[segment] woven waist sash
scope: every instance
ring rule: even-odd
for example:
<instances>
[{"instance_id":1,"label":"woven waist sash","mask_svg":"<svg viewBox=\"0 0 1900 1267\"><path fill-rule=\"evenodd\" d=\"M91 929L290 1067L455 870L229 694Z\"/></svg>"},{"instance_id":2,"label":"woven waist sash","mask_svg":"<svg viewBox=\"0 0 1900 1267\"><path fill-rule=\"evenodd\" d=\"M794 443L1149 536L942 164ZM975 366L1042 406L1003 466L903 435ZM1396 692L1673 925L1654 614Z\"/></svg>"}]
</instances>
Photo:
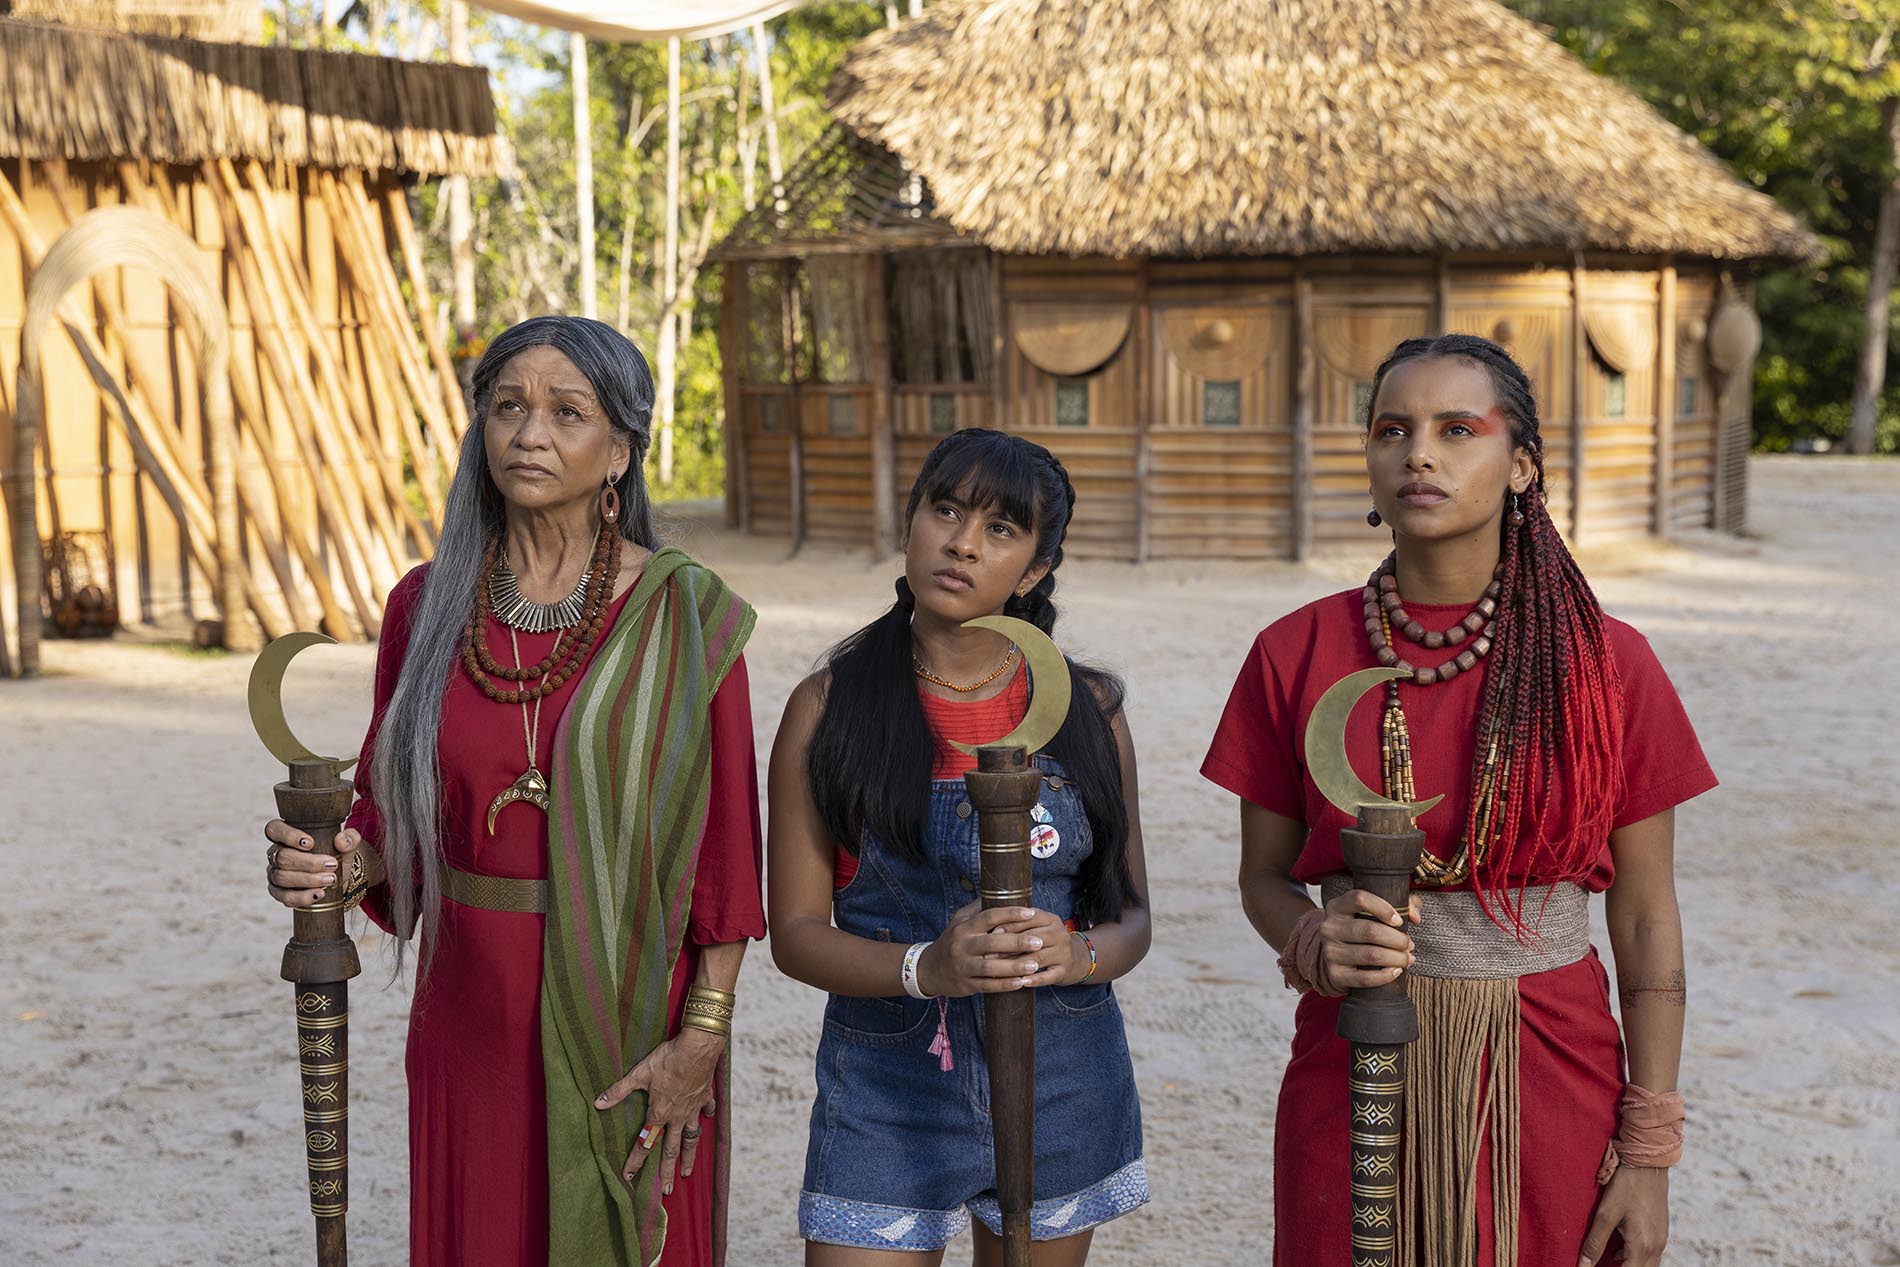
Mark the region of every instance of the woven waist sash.
<instances>
[{"instance_id":1,"label":"woven waist sash","mask_svg":"<svg viewBox=\"0 0 1900 1267\"><path fill-rule=\"evenodd\" d=\"M1590 932L1587 891L1572 882L1545 886L1529 886L1521 890L1524 933L1520 936L1490 919L1471 890L1414 889L1421 906L1422 923L1405 929L1414 941L1415 962L1407 972L1426 977L1471 980L1514 978L1562 968L1580 960L1589 952ZM1351 890L1350 877L1332 874L1321 882L1323 904Z\"/></svg>"},{"instance_id":2,"label":"woven waist sash","mask_svg":"<svg viewBox=\"0 0 1900 1267\"><path fill-rule=\"evenodd\" d=\"M549 905L549 883L545 880L500 877L462 871L443 862L439 868L443 895L461 905L490 911L545 914Z\"/></svg>"}]
</instances>

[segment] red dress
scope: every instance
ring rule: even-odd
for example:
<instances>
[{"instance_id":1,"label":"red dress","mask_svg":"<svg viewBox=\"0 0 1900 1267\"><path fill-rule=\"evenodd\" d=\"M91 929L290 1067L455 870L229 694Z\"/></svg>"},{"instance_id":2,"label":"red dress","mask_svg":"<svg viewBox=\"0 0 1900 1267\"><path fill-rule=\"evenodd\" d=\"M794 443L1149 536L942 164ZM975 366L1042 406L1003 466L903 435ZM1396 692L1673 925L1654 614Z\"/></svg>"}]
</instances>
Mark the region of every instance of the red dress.
<instances>
[{"instance_id":1,"label":"red dress","mask_svg":"<svg viewBox=\"0 0 1900 1267\"><path fill-rule=\"evenodd\" d=\"M419 1267L530 1267L548 1262L547 1128L539 1020L544 915L475 909L443 900L438 946L412 1001L406 1059L410 1109L411 1263ZM676 1030L702 946L759 938L766 932L760 889L762 841L748 684L742 657L715 693L711 706L713 766L705 839L698 859L687 935L669 992L670 1029ZM440 748L444 801L442 827L447 861L460 870L516 878L547 878L548 821L534 806L513 803L498 814L493 837L484 834L488 804L526 768L522 706L496 704L480 692L457 661L444 696ZM371 747L399 675L426 566L410 572L390 595L376 666L373 716L356 773L359 798L347 822L375 845L381 829L368 777ZM709 1266L716 1170L711 1148L664 1202L669 1224L660 1267ZM583 674L577 673L543 701L536 750L537 769L552 772L554 734ZM550 651L558 634L517 634L522 664L533 664ZM500 663L513 663L507 628L490 616L487 645ZM372 919L389 929L385 892L377 890L363 904ZM611 606L608 630L626 602L624 593Z\"/></svg>"},{"instance_id":2,"label":"red dress","mask_svg":"<svg viewBox=\"0 0 1900 1267\"><path fill-rule=\"evenodd\" d=\"M1594 1175L1618 1120L1617 1101L1625 1080L1621 1037L1610 1011L1606 973L1594 950L1572 966L1520 978L1520 1264L1575 1264L1598 1196ZM1364 628L1360 588L1307 604L1261 632L1241 669L1201 772L1210 780L1262 808L1309 825L1310 833L1292 874L1308 885L1345 870L1338 834L1351 820L1325 800L1305 771L1303 740L1307 720L1320 694L1346 674L1376 665ZM1298 1003L1295 1034L1277 1109L1275 1144L1275 1267L1350 1267L1347 1123L1347 1045L1334 1031L1340 1000L1307 993ZM1632 824L1687 800L1716 785L1682 705L1646 640L1626 624L1606 617L1607 639L1621 677L1625 702L1625 795L1613 824ZM1444 792L1445 800L1418 819L1432 853L1451 857L1465 824L1484 673L1469 673L1430 687L1400 685L1412 745L1415 787L1422 798ZM1347 751L1361 776L1377 779L1382 692L1373 691L1356 706L1347 728ZM1479 1264L1492 1260L1488 1144L1477 1166ZM1443 629L1465 615L1470 608L1407 603L1407 610L1428 628ZM1427 650L1393 632L1401 656L1423 668L1444 662L1459 649ZM1585 887L1597 893L1609 887L1615 870L1606 836ZM1543 882L1533 873L1511 878L1522 885Z\"/></svg>"}]
</instances>

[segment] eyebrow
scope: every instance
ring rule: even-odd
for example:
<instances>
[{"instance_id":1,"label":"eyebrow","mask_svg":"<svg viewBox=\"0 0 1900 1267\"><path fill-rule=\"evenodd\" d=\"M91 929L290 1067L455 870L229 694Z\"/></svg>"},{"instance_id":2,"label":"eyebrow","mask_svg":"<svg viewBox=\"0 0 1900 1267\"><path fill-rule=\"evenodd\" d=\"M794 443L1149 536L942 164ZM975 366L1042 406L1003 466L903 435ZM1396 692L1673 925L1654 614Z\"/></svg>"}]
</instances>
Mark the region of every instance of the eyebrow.
<instances>
[{"instance_id":1,"label":"eyebrow","mask_svg":"<svg viewBox=\"0 0 1900 1267\"><path fill-rule=\"evenodd\" d=\"M595 393L586 388L575 386L554 386L548 389L554 395L576 396L588 401L593 402L597 400ZM507 392L520 393L525 389L519 380L503 380L497 382L494 389L497 392Z\"/></svg>"},{"instance_id":2,"label":"eyebrow","mask_svg":"<svg viewBox=\"0 0 1900 1267\"><path fill-rule=\"evenodd\" d=\"M1434 421L1475 420L1483 420L1487 415L1473 411L1461 409L1439 411L1432 416ZM1375 421L1393 420L1402 421L1411 421L1413 416L1399 410L1381 410Z\"/></svg>"}]
</instances>

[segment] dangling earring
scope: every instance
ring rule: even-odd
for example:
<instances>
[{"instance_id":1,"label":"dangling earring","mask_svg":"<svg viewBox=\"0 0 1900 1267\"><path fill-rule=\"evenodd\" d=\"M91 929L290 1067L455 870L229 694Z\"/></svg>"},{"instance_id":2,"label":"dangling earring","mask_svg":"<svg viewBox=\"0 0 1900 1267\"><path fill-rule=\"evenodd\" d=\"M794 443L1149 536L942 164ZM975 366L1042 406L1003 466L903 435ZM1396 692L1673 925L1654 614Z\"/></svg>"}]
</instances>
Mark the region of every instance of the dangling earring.
<instances>
[{"instance_id":1,"label":"dangling earring","mask_svg":"<svg viewBox=\"0 0 1900 1267\"><path fill-rule=\"evenodd\" d=\"M1521 496L1517 491L1513 491L1511 497L1511 510L1509 516L1509 522L1514 527L1520 527L1525 523L1525 517L1521 508Z\"/></svg>"},{"instance_id":2,"label":"dangling earring","mask_svg":"<svg viewBox=\"0 0 1900 1267\"><path fill-rule=\"evenodd\" d=\"M1370 527L1375 528L1380 527L1383 521L1379 511L1376 508L1368 511L1365 517L1367 523Z\"/></svg>"},{"instance_id":3,"label":"dangling earring","mask_svg":"<svg viewBox=\"0 0 1900 1267\"><path fill-rule=\"evenodd\" d=\"M604 523L611 525L617 523L620 507L620 498L615 484L618 477L610 473L601 495L601 511Z\"/></svg>"}]
</instances>

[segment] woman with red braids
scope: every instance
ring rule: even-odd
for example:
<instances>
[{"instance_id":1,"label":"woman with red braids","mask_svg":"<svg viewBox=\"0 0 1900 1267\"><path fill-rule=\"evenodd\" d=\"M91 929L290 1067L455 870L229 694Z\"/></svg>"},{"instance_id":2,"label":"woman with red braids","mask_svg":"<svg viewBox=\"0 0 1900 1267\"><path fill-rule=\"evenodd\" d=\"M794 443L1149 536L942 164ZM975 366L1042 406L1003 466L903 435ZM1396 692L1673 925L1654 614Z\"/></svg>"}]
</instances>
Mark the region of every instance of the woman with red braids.
<instances>
[{"instance_id":1,"label":"woman with red braids","mask_svg":"<svg viewBox=\"0 0 1900 1267\"><path fill-rule=\"evenodd\" d=\"M1418 1008L1421 1032L1408 1063L1398 1238L1404 1260L1425 1267L1657 1265L1667 1236L1668 1168L1680 1155L1683 1112L1676 1086L1686 997L1681 929L1673 882L1673 807L1715 785L1679 699L1643 637L1604 614L1548 514L1538 417L1528 377L1503 348L1479 337L1452 335L1403 342L1377 371L1368 408L1366 450L1375 524L1391 525L1395 549L1362 587L1306 605L1261 632L1243 664L1202 773L1241 798L1241 902L1301 1000L1275 1123L1276 1266L1350 1267L1347 1044L1333 1032L1343 992L1403 977ZM1303 764L1304 728L1319 695L1348 673L1381 664L1409 671L1350 717L1346 748L1360 771L1380 770L1387 797L1446 796L1417 820L1427 843L1406 913L1349 886L1338 835L1351 821L1322 797ZM1625 1030L1610 1015L1607 976L1589 940L1588 895L1605 892Z\"/></svg>"}]
</instances>

